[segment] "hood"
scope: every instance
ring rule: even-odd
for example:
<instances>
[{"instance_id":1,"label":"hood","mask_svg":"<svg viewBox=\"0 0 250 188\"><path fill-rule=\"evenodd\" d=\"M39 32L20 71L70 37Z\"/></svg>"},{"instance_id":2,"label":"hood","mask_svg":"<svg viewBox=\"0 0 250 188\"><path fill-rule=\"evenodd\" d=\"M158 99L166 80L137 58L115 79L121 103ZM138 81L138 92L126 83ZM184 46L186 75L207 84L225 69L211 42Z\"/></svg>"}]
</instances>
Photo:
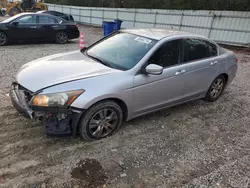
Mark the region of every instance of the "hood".
<instances>
[{"instance_id":1,"label":"hood","mask_svg":"<svg viewBox=\"0 0 250 188\"><path fill-rule=\"evenodd\" d=\"M90 58L84 55L79 51L74 51L76 52L71 52L58 54L42 58L23 65L17 74L16 79L17 83L18 83L29 90L33 92L37 91L50 86L55 85L66 82L98 76L115 73L121 71L119 70L113 69L93 60Z\"/></svg>"}]
</instances>

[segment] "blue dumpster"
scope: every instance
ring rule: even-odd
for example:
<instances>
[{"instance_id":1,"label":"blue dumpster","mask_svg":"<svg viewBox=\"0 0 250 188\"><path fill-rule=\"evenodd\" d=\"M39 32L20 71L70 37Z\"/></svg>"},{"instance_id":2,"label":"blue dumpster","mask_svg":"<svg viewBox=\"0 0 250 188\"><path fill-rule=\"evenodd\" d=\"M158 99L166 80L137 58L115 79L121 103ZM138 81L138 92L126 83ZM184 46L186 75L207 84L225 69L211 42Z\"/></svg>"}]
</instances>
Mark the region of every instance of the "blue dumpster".
<instances>
[{"instance_id":1,"label":"blue dumpster","mask_svg":"<svg viewBox=\"0 0 250 188\"><path fill-rule=\"evenodd\" d=\"M106 36L113 32L114 31L114 27L116 23L115 22L111 22L103 21L103 30L104 36Z\"/></svg>"},{"instance_id":2,"label":"blue dumpster","mask_svg":"<svg viewBox=\"0 0 250 188\"><path fill-rule=\"evenodd\" d=\"M114 30L120 30L121 29L121 25L123 21L118 19L115 19L117 20L113 20L115 21Z\"/></svg>"}]
</instances>

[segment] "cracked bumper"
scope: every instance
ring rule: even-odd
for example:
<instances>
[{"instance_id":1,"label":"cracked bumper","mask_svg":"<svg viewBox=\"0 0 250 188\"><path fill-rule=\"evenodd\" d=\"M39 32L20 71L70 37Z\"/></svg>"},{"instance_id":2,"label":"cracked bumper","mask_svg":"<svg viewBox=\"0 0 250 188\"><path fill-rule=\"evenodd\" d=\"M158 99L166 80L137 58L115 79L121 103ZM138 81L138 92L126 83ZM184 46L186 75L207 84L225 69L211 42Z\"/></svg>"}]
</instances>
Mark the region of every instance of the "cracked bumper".
<instances>
[{"instance_id":1,"label":"cracked bumper","mask_svg":"<svg viewBox=\"0 0 250 188\"><path fill-rule=\"evenodd\" d=\"M24 101L23 100L20 95L18 91L18 86L12 85L11 87L10 94L10 98L13 105L19 113L23 114L24 117L31 119L33 119L33 110L27 106L26 102Z\"/></svg>"}]
</instances>

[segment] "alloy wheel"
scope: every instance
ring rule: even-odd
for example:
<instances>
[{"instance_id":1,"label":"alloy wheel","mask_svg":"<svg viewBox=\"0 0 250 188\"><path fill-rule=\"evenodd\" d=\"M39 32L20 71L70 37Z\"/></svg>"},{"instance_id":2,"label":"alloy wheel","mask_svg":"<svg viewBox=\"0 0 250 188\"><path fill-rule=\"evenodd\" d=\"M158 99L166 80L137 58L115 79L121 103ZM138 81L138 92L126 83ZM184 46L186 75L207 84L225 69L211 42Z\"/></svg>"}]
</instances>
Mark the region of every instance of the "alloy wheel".
<instances>
[{"instance_id":1,"label":"alloy wheel","mask_svg":"<svg viewBox=\"0 0 250 188\"><path fill-rule=\"evenodd\" d=\"M57 34L56 39L58 43L63 44L67 43L68 39L68 35L64 32L60 32L58 33Z\"/></svg>"},{"instance_id":2,"label":"alloy wheel","mask_svg":"<svg viewBox=\"0 0 250 188\"><path fill-rule=\"evenodd\" d=\"M2 45L6 44L7 38L5 34L4 33L0 33L0 45Z\"/></svg>"},{"instance_id":3,"label":"alloy wheel","mask_svg":"<svg viewBox=\"0 0 250 188\"><path fill-rule=\"evenodd\" d=\"M102 138L108 135L115 130L118 122L118 116L115 110L110 108L105 108L100 110L96 113L94 115L89 122L89 131L92 136L96 138Z\"/></svg>"},{"instance_id":4,"label":"alloy wheel","mask_svg":"<svg viewBox=\"0 0 250 188\"><path fill-rule=\"evenodd\" d=\"M220 95L223 90L224 86L224 80L221 78L217 78L213 83L210 89L210 95L212 98L216 98Z\"/></svg>"}]
</instances>

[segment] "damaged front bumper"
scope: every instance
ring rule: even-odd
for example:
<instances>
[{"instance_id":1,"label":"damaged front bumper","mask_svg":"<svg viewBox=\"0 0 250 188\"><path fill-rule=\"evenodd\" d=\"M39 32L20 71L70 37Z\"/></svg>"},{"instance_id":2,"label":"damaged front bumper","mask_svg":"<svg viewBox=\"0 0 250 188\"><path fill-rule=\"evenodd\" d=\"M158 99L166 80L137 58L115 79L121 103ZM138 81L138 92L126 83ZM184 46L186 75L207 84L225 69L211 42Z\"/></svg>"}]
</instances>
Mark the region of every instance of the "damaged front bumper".
<instances>
[{"instance_id":1,"label":"damaged front bumper","mask_svg":"<svg viewBox=\"0 0 250 188\"><path fill-rule=\"evenodd\" d=\"M31 108L29 108L26 102L25 95L25 89L21 88L20 87L18 84L12 84L10 92L10 98L13 105L19 113L23 114L26 118L34 119L33 118L33 112Z\"/></svg>"},{"instance_id":2,"label":"damaged front bumper","mask_svg":"<svg viewBox=\"0 0 250 188\"><path fill-rule=\"evenodd\" d=\"M10 92L10 98L13 105L19 113L20 113L25 117L31 119L38 119L43 121L44 123L46 134L49 135L59 136L64 135L71 135L75 136L77 131L77 126L80 119L84 111L80 109L68 108L52 107L54 108L48 107L39 107L29 106L29 100L30 102L32 96L32 92L21 86L19 84L13 83Z\"/></svg>"}]
</instances>

